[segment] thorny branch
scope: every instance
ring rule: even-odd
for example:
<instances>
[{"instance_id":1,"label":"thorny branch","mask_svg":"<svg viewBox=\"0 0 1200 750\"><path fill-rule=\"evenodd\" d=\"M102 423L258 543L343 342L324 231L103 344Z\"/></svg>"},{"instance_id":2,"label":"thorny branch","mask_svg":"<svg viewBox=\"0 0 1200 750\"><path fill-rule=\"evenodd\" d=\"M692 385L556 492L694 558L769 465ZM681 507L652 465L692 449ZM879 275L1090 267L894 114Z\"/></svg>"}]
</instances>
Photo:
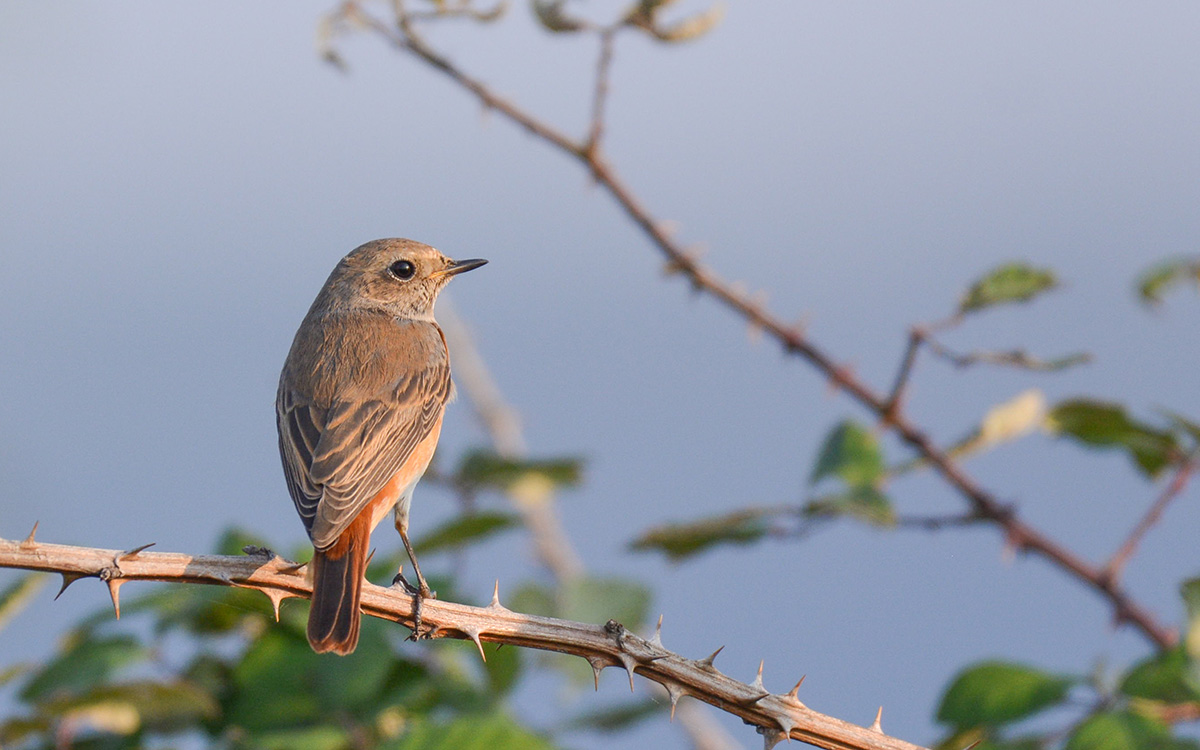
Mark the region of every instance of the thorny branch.
<instances>
[{"instance_id":1,"label":"thorny branch","mask_svg":"<svg viewBox=\"0 0 1200 750\"><path fill-rule=\"evenodd\" d=\"M973 514L999 527L1010 550L1038 555L1097 592L1110 603L1116 624L1129 624L1160 649L1169 648L1179 639L1174 629L1165 626L1106 573L1020 518L1014 510L976 482L900 408L900 389L887 396L877 392L811 340L800 327L791 325L766 310L759 300L699 262L696 256L672 237L665 224L656 219L609 164L599 144L580 143L495 93L490 87L463 70L424 41L415 28L414 18L395 2L396 20L391 24L364 13L356 3L343 3L338 15L378 33L398 49L411 54L475 96L487 108L497 112L541 140L580 161L597 184L609 194L666 259L667 271L683 275L695 290L713 298L746 321L752 328L772 338L788 353L805 360L836 387L873 414L915 452L967 502Z\"/></svg>"},{"instance_id":2,"label":"thorny branch","mask_svg":"<svg viewBox=\"0 0 1200 750\"><path fill-rule=\"evenodd\" d=\"M661 684L669 694L673 712L680 697L691 696L737 716L760 729L768 747L788 737L833 750L918 750L916 746L888 736L876 728L858 726L811 710L798 700L796 689L782 694L771 694L763 688L761 667L756 679L748 684L724 675L712 664L716 654L701 660L688 659L663 647L660 628L649 640L634 635L614 620L600 626L512 612L499 603L498 587L488 607L476 607L438 600L425 600L421 606L423 621L433 627L431 637L471 640L481 649L484 641L577 655L591 663L598 683L601 670L612 665L627 671L631 690L635 673ZM59 573L63 578L63 589L80 578L99 578L108 586L118 618L120 587L133 580L234 586L259 590L270 599L276 612L284 598L310 598L312 589L303 568L265 550L250 549L245 557L148 552L143 547L125 552L37 542L32 532L23 542L0 539L0 567ZM400 588L385 588L365 583L362 596L364 614L412 626L412 598Z\"/></svg>"}]
</instances>

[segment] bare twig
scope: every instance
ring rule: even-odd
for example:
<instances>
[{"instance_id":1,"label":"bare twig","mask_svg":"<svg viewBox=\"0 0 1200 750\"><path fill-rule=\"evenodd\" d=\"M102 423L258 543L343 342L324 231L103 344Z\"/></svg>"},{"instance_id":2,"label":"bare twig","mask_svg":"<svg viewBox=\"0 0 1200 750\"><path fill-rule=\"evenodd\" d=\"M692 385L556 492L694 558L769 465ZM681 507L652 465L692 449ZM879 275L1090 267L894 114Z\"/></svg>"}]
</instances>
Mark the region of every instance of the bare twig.
<instances>
[{"instance_id":1,"label":"bare twig","mask_svg":"<svg viewBox=\"0 0 1200 750\"><path fill-rule=\"evenodd\" d=\"M668 690L673 704L687 694L771 732L784 732L787 736L825 748L848 750L916 750L916 746L808 709L791 694L772 694L758 687L761 682L743 683L718 672L710 659L690 660L664 648L658 635L650 641L636 636L614 621L600 626L517 613L502 606L497 595L487 607L475 607L427 598L421 607L423 621L433 626L432 636L493 642L576 655L587 659L596 672L614 665L659 683ZM262 591L276 608L284 598L310 598L312 589L302 567L276 556L261 554L245 557L110 550L0 539L0 567L54 572L63 575L64 585L88 576L106 581L117 605L120 586L133 580L234 586ZM412 598L400 588L384 588L365 583L362 596L364 614L408 625L412 622Z\"/></svg>"},{"instance_id":2,"label":"bare twig","mask_svg":"<svg viewBox=\"0 0 1200 750\"><path fill-rule=\"evenodd\" d=\"M1122 545L1113 555L1103 569L1101 575L1114 582L1118 581L1125 566L1146 534L1159 520L1171 502L1183 492L1196 468L1197 459L1193 458L1179 465L1167 486L1149 508Z\"/></svg>"},{"instance_id":3,"label":"bare twig","mask_svg":"<svg viewBox=\"0 0 1200 750\"><path fill-rule=\"evenodd\" d=\"M489 436L497 453L505 458L524 458L528 454L516 411L505 400L478 351L466 326L448 300L444 298L439 309L441 324L453 351L455 378L462 387ZM562 527L552 493L533 500L509 492L510 499L521 514L525 525L532 537L538 558L560 585L583 575L583 564Z\"/></svg>"},{"instance_id":4,"label":"bare twig","mask_svg":"<svg viewBox=\"0 0 1200 750\"><path fill-rule=\"evenodd\" d=\"M593 88L593 108L589 132L584 148L589 155L593 155L599 150L605 126L605 110L609 89L609 81L616 34L621 26L609 26L599 31L599 39L600 47Z\"/></svg>"},{"instance_id":5,"label":"bare twig","mask_svg":"<svg viewBox=\"0 0 1200 750\"><path fill-rule=\"evenodd\" d=\"M1048 360L1036 357L1023 350L993 351L982 351L963 353L956 352L930 338L927 343L932 353L959 368L963 368L978 364L986 364L1019 368L1026 370L1047 372L1056 371L1091 362L1091 355L1084 352L1073 353L1056 359Z\"/></svg>"},{"instance_id":6,"label":"bare twig","mask_svg":"<svg viewBox=\"0 0 1200 750\"><path fill-rule=\"evenodd\" d=\"M885 414L887 418L900 409L909 380L911 376L919 348L926 338L925 331L919 327L913 327L910 331L905 352L885 405Z\"/></svg>"},{"instance_id":7,"label":"bare twig","mask_svg":"<svg viewBox=\"0 0 1200 750\"><path fill-rule=\"evenodd\" d=\"M1161 649L1177 643L1177 632L1159 623L1156 617L1095 566L1019 518L1016 513L966 474L948 454L937 447L928 435L890 403L888 396L880 395L808 338L805 332L768 313L755 297L726 281L705 266L670 236L664 224L657 221L608 163L599 147L591 150L494 93L488 86L465 72L412 32L410 20L401 14L396 20L396 30L382 21L368 18L365 23L399 48L435 68L491 108L546 143L576 158L665 257L668 271L683 274L693 288L710 296L779 343L787 352L801 358L889 427L967 501L973 513L999 527L1011 549L1037 554L1096 591L1111 604L1117 624L1130 624ZM954 316L948 326L962 317Z\"/></svg>"},{"instance_id":8,"label":"bare twig","mask_svg":"<svg viewBox=\"0 0 1200 750\"><path fill-rule=\"evenodd\" d=\"M938 531L943 529L975 525L986 521L974 513L937 516L901 516L896 518L896 526L902 528L912 528L927 531Z\"/></svg>"}]
</instances>

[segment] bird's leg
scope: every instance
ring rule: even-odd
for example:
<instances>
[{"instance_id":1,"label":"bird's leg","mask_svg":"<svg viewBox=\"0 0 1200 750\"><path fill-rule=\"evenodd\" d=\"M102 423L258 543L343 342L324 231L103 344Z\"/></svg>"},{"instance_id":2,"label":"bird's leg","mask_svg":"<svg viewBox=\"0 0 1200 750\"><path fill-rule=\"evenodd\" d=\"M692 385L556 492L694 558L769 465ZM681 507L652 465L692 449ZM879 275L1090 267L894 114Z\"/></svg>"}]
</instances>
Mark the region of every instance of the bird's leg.
<instances>
[{"instance_id":1,"label":"bird's leg","mask_svg":"<svg viewBox=\"0 0 1200 750\"><path fill-rule=\"evenodd\" d=\"M414 622L411 640L418 640L423 637L421 609L422 602L426 599L436 599L436 592L431 590L419 567L415 553L407 532L407 523L396 522L396 526L413 567L416 574L418 584L415 588L403 577L402 573L397 573L393 583L401 582L410 595L414 597L413 616Z\"/></svg>"}]
</instances>

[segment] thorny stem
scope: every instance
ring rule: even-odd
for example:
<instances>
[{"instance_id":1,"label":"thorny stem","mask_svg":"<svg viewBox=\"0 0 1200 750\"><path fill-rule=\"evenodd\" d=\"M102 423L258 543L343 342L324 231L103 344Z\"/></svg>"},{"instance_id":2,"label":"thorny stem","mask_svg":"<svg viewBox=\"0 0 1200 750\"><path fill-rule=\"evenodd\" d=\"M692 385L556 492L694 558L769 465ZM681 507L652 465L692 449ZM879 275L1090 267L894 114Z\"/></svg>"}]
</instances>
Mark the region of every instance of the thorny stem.
<instances>
[{"instance_id":1,"label":"thorny stem","mask_svg":"<svg viewBox=\"0 0 1200 750\"><path fill-rule=\"evenodd\" d=\"M765 730L832 750L920 750L915 746L870 729L813 711L788 694L770 694L758 682L744 683L720 673L709 660L692 660L663 648L660 636L646 641L612 620L602 626L516 613L500 604L498 592L487 607L475 607L434 599L425 600L421 606L423 621L432 626L431 637L471 640L482 650L482 640L585 657L597 672L609 666L617 666L664 685L674 702L686 694L717 707ZM41 543L32 534L22 542L0 539L0 567L60 573L66 586L81 578L99 578L107 583L116 608L121 586L134 580L234 586L262 591L276 608L284 598L311 598L311 586L304 569L265 550L249 548L246 556L191 555L175 553L109 550ZM404 624L412 623L413 597L399 588L384 588L365 582L361 593L364 614Z\"/></svg>"},{"instance_id":2,"label":"thorny stem","mask_svg":"<svg viewBox=\"0 0 1200 750\"><path fill-rule=\"evenodd\" d=\"M659 223L608 163L599 147L590 150L497 94L425 43L413 30L408 18L401 11L395 27L360 13L357 17L400 49L416 56L474 95L485 106L496 111L536 137L579 160L595 180L646 235L667 260L667 270L685 275L693 288L711 297L775 340L788 352L805 360L834 385L873 414L919 455L969 504L973 513L1000 528L1010 549L1038 555L1093 589L1110 603L1117 624L1130 624L1161 650L1177 643L1177 632L1165 626L1097 566L1090 563L1019 518L1015 512L963 471L927 434L891 403L890 397L879 394L806 337L805 332L780 320L764 309L760 302L704 266ZM947 325L957 322L957 315Z\"/></svg>"}]
</instances>

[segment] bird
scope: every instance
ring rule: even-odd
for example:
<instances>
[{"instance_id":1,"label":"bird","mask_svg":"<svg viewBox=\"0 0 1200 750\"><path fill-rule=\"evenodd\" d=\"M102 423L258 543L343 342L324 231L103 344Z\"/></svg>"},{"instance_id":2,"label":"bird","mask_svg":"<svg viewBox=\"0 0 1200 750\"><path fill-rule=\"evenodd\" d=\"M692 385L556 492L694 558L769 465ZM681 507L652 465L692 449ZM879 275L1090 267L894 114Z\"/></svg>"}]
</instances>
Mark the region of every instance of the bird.
<instances>
[{"instance_id":1,"label":"bird","mask_svg":"<svg viewBox=\"0 0 1200 750\"><path fill-rule=\"evenodd\" d=\"M360 602L371 532L390 512L417 577L415 588L398 573L392 585L402 584L414 599L413 638L421 638L420 602L435 597L420 570L408 531L412 492L430 463L440 435L444 411L454 394L445 336L433 317L437 295L453 277L488 263L484 259L452 260L432 247L409 239L392 238L367 242L343 257L328 277L298 329L282 370L275 403L280 455L289 492L315 550L308 567L313 591L306 636L314 652L347 655L356 650L361 622Z\"/></svg>"}]
</instances>

